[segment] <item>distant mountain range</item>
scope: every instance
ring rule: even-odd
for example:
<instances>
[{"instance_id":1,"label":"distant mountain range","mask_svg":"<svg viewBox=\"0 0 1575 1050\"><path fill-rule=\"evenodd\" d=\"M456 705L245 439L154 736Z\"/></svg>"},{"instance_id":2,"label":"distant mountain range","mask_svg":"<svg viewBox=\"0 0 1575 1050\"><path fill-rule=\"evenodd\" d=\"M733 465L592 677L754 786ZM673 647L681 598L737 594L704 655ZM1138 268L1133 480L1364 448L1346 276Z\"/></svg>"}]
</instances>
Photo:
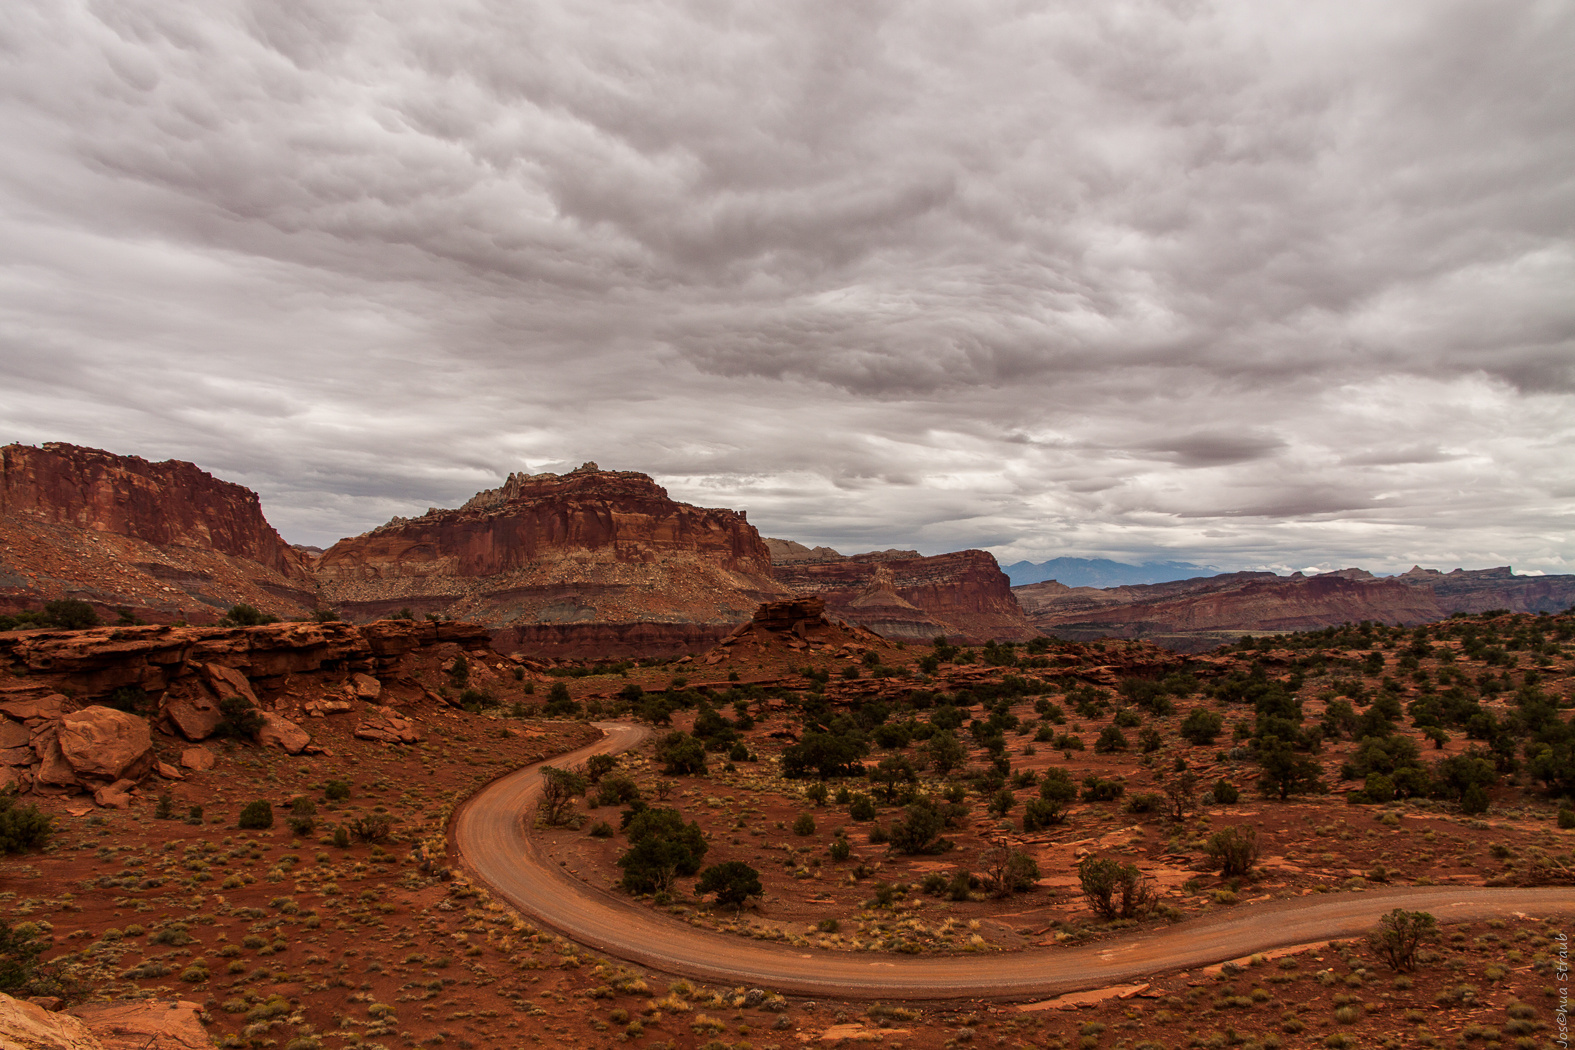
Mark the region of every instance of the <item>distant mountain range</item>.
<instances>
[{"instance_id":1,"label":"distant mountain range","mask_svg":"<svg viewBox=\"0 0 1575 1050\"><path fill-rule=\"evenodd\" d=\"M1091 559L1063 557L1039 563L1021 561L1002 567L1014 587L1053 580L1070 587L1091 587L1100 588L1154 584L1219 575L1219 570L1195 564L1171 561L1147 562L1134 565L1107 559Z\"/></svg>"}]
</instances>

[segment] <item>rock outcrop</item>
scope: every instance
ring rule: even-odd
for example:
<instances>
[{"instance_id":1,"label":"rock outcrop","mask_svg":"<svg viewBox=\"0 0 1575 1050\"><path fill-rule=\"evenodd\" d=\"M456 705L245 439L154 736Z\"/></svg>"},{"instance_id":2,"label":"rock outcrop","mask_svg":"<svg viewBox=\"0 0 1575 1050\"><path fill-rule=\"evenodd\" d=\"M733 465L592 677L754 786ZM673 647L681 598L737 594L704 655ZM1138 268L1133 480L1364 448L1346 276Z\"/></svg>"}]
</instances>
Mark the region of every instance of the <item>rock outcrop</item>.
<instances>
[{"instance_id":1,"label":"rock outcrop","mask_svg":"<svg viewBox=\"0 0 1575 1050\"><path fill-rule=\"evenodd\" d=\"M341 541L322 554L315 569L325 600L354 620L410 609L417 614L434 612L489 624L500 647L564 655L586 642L604 656L659 651L667 638L703 648L746 619L757 603L786 594L773 579L767 547L742 513L677 503L645 474L596 470L588 467L567 475L511 475L502 487L480 493L457 510L432 510L419 518L395 520L366 534Z\"/></svg>"},{"instance_id":2,"label":"rock outcrop","mask_svg":"<svg viewBox=\"0 0 1575 1050\"><path fill-rule=\"evenodd\" d=\"M888 639L925 642L939 635L966 642L1029 640L1038 633L1026 617L993 556L984 551L968 550L927 557L910 552L888 551L831 559L822 554L773 566L776 579L797 593L822 597L829 616L865 626Z\"/></svg>"},{"instance_id":3,"label":"rock outcrop","mask_svg":"<svg viewBox=\"0 0 1575 1050\"><path fill-rule=\"evenodd\" d=\"M20 791L91 792L100 805L121 806L156 766L148 719L91 701L142 702L155 710L154 720L168 732L194 742L212 736L224 715L219 705L234 697L258 708L263 722L256 742L295 754L315 750L310 733L294 720L295 710L319 716L352 709L351 700L381 691L384 679L401 679L410 655L425 647L445 645L495 660L486 628L475 624L422 621L384 621L360 626L343 623L286 623L245 628L151 626L0 633L0 784ZM189 748L160 774L171 780L212 766L214 753L204 748ZM293 697L302 676L330 679L341 700L322 698L297 704ZM405 740L409 726L394 725L393 738Z\"/></svg>"},{"instance_id":4,"label":"rock outcrop","mask_svg":"<svg viewBox=\"0 0 1575 1050\"><path fill-rule=\"evenodd\" d=\"M315 589L306 558L289 547L264 519L257 494L178 460L159 462L61 443L36 447L16 444L0 447L0 609L33 608L48 600L69 597L89 601L105 613L124 607L147 619L210 622L237 602L247 602L280 615L304 615L316 607Z\"/></svg>"},{"instance_id":5,"label":"rock outcrop","mask_svg":"<svg viewBox=\"0 0 1575 1050\"><path fill-rule=\"evenodd\" d=\"M1243 572L1160 584L1099 589L1066 587L1052 581L1013 588L1033 624L1045 633L1075 641L1102 637L1143 638L1184 652L1200 652L1244 634L1307 630L1365 620L1411 625L1439 620L1457 611L1478 612L1499 607L1521 612L1560 611L1575 603L1575 576L1515 576L1507 569L1444 572L1416 569L1397 577L1381 578L1354 567L1309 577L1299 573L1285 578L1268 572Z\"/></svg>"},{"instance_id":6,"label":"rock outcrop","mask_svg":"<svg viewBox=\"0 0 1575 1050\"><path fill-rule=\"evenodd\" d=\"M825 601L816 595L761 604L748 623L743 624L718 643L704 658L704 665L717 665L742 656L758 662L766 650L780 650L786 653L816 653L839 647L860 646L872 647L881 645L886 639L863 627L838 622L827 616Z\"/></svg>"}]
</instances>

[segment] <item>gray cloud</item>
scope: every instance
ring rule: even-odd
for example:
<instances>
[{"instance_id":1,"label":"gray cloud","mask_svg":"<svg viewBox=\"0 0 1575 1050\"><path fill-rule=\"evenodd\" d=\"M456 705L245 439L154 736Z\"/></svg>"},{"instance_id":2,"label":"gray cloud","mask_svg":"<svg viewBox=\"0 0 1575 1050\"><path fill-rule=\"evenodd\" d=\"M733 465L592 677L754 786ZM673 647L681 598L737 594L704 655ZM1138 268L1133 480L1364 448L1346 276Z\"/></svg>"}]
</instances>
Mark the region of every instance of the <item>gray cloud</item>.
<instances>
[{"instance_id":1,"label":"gray cloud","mask_svg":"<svg viewBox=\"0 0 1575 1050\"><path fill-rule=\"evenodd\" d=\"M432 504L452 505L511 470L569 469L585 459L652 473L682 499L747 508L766 533L846 547L988 545L1003 557L1166 556L1236 566L1499 564L1569 571L1575 404L1574 98L1558 89L1575 37L1575 14L1561 4L1198 2L1139 0L1075 10L987 4L625 5L422 0L390 9L351 2L109 3L20 0L0 20L0 132L0 440L72 440L159 458L177 455L262 491L270 517L293 539L321 543Z\"/></svg>"}]
</instances>

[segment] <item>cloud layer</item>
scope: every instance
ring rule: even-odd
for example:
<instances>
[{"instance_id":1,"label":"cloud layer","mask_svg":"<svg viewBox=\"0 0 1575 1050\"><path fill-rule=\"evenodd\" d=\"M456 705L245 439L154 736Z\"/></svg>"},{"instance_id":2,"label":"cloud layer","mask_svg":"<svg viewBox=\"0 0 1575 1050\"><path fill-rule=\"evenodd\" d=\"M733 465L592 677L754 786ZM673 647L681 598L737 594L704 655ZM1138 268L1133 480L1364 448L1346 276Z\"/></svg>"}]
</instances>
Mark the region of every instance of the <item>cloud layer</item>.
<instances>
[{"instance_id":1,"label":"cloud layer","mask_svg":"<svg viewBox=\"0 0 1575 1050\"><path fill-rule=\"evenodd\" d=\"M583 460L652 473L680 499L746 508L765 533L848 548L988 546L1005 560L1063 555L1171 556L1233 567L1488 565L1575 572L1575 96L1565 90L1575 11L1559 2L1219 2L800 4L410 2L397 7L324 0L231 2L16 0L0 20L0 440L67 440L198 464L260 490L270 517L291 540L322 543L432 504L453 504L512 470L568 469Z\"/></svg>"}]
</instances>

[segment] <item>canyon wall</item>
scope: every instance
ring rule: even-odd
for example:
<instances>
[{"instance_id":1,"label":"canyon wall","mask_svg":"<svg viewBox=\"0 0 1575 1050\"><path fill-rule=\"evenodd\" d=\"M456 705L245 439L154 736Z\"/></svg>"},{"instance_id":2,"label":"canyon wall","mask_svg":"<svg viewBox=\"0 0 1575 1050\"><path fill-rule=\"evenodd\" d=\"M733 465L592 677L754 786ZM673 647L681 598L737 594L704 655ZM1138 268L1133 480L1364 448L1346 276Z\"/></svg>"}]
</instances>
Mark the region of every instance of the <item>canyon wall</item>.
<instances>
[{"instance_id":1,"label":"canyon wall","mask_svg":"<svg viewBox=\"0 0 1575 1050\"><path fill-rule=\"evenodd\" d=\"M46 600L69 597L91 602L104 611L125 607L147 619L209 621L240 600L281 615L305 615L316 607L315 587L305 560L265 521L257 494L180 461L155 462L62 443L51 443L38 447L14 444L0 448L0 609L34 608Z\"/></svg>"},{"instance_id":2,"label":"canyon wall","mask_svg":"<svg viewBox=\"0 0 1575 1050\"><path fill-rule=\"evenodd\" d=\"M758 603L786 596L786 590L772 578L767 547L742 513L678 503L644 473L603 471L590 464L570 474L511 475L501 488L480 492L462 507L394 521L360 536L340 541L317 558L315 574L327 603L354 620L371 619L405 609L482 622L493 628L498 646L555 655L652 655L704 648L750 617Z\"/></svg>"},{"instance_id":3,"label":"canyon wall","mask_svg":"<svg viewBox=\"0 0 1575 1050\"><path fill-rule=\"evenodd\" d=\"M939 635L967 642L1028 640L1038 633L1024 615L1006 577L991 554L974 549L927 557L908 551L887 551L843 557L828 548L817 548L807 556L793 556L772 566L777 580L797 593L822 597L829 616L866 627L890 639L927 642Z\"/></svg>"}]
</instances>

